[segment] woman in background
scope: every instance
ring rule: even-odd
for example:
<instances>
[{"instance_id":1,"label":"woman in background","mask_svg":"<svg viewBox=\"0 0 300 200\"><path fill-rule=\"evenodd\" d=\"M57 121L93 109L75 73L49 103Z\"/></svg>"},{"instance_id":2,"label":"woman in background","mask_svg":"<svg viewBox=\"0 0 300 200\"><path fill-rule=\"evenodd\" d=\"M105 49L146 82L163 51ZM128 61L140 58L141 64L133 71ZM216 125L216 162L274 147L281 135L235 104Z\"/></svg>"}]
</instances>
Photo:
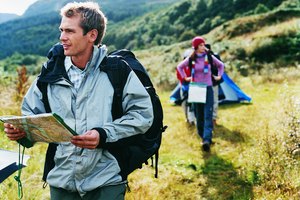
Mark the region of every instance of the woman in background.
<instances>
[{"instance_id":1,"label":"woman in background","mask_svg":"<svg viewBox=\"0 0 300 200\"><path fill-rule=\"evenodd\" d=\"M189 82L201 83L206 85L206 103L193 103L194 110L196 119L197 131L199 135L202 139L202 147L204 151L209 152L212 141L213 119L213 105L214 101L212 83L212 78L211 66L208 61L209 51L205 46L205 39L199 36L195 36L192 41L192 46L194 50L190 56L185 59L177 66L177 70L181 77L183 77L184 81ZM218 68L218 75L213 77L216 80L220 80L222 75L224 71L224 63L217 59L215 56L211 55L213 64ZM186 68L190 68L190 73L186 73Z\"/></svg>"}]
</instances>

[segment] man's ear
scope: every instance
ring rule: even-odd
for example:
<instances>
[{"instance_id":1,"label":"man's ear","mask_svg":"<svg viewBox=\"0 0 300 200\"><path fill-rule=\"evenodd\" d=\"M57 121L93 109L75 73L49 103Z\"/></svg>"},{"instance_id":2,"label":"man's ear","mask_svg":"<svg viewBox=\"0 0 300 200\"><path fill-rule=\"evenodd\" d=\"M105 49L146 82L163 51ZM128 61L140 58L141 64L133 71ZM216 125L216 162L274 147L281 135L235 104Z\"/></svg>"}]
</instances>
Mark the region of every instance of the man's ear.
<instances>
[{"instance_id":1,"label":"man's ear","mask_svg":"<svg viewBox=\"0 0 300 200\"><path fill-rule=\"evenodd\" d=\"M93 29L87 33L89 37L90 42L94 43L95 39L96 40L98 36L98 31L95 29Z\"/></svg>"}]
</instances>

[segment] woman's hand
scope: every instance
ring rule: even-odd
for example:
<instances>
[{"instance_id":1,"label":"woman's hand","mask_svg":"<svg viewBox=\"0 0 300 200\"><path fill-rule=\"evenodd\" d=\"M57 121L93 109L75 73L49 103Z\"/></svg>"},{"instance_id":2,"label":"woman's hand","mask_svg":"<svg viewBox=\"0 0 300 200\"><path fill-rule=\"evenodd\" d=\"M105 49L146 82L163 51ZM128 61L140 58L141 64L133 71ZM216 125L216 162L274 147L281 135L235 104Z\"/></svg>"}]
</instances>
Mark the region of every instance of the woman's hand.
<instances>
[{"instance_id":1,"label":"woman's hand","mask_svg":"<svg viewBox=\"0 0 300 200\"><path fill-rule=\"evenodd\" d=\"M217 81L221 80L221 76L214 76L213 74L213 78Z\"/></svg>"},{"instance_id":2,"label":"woman's hand","mask_svg":"<svg viewBox=\"0 0 300 200\"><path fill-rule=\"evenodd\" d=\"M192 77L186 77L183 79L187 82L191 82L192 81Z\"/></svg>"}]
</instances>

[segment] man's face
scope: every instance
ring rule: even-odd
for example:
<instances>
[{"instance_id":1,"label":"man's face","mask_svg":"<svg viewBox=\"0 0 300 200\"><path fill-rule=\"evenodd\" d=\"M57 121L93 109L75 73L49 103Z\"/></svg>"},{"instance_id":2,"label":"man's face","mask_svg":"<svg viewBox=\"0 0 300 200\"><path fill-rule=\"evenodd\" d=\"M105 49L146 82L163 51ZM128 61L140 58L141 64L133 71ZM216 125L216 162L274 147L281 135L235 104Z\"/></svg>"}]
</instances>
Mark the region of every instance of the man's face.
<instances>
[{"instance_id":1,"label":"man's face","mask_svg":"<svg viewBox=\"0 0 300 200\"><path fill-rule=\"evenodd\" d=\"M80 16L74 16L70 18L63 16L61 22L61 23L59 28L61 32L60 36L60 40L63 46L65 56L80 56L80 55L85 53L85 52L92 44L89 39L89 34L83 35L83 29L79 26L80 20Z\"/></svg>"}]
</instances>

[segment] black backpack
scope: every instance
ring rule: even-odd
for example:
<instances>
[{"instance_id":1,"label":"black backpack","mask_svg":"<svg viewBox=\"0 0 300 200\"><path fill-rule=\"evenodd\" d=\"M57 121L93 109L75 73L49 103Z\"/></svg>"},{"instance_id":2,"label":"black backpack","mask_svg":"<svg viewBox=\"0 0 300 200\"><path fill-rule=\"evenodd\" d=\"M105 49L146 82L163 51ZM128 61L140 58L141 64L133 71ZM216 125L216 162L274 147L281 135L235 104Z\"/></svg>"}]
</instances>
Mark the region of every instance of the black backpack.
<instances>
[{"instance_id":1,"label":"black backpack","mask_svg":"<svg viewBox=\"0 0 300 200\"><path fill-rule=\"evenodd\" d=\"M122 94L128 75L126 67L120 63L125 62L135 73L147 91L151 99L154 117L152 125L145 134L141 134L122 139L116 142L111 143L107 143L102 147L107 149L116 157L121 168L121 175L123 179L126 179L128 175L136 169L141 168L143 163L149 164L146 162L150 157L152 161L153 166L153 155L155 155L155 176L157 179L158 171L158 162L159 150L163 133L167 127L163 125L163 109L159 97L156 93L155 89L146 70L143 65L139 62L131 51L125 49L121 49L110 53L101 63L100 69L106 72L114 88L114 95L112 109L113 118L116 119L123 115L122 104Z\"/></svg>"},{"instance_id":2,"label":"black backpack","mask_svg":"<svg viewBox=\"0 0 300 200\"><path fill-rule=\"evenodd\" d=\"M113 119L117 119L123 115L122 104L122 93L129 73L132 69L136 74L144 86L150 96L153 107L154 119L152 125L145 134L140 134L119 140L119 141L111 143L105 143L102 148L109 150L116 158L121 169L120 176L121 174L123 180L126 180L128 175L136 169L141 168L143 163L147 163L148 159L151 158L153 167L153 157L155 154L155 176L157 179L158 173L158 157L159 149L161 144L162 134L168 126L163 126L163 109L159 98L147 72L143 66L135 57L131 51L123 49L123 50L114 51L104 58L100 65L100 70L106 72L114 88L114 94L112 108L112 113ZM51 70L51 66L59 64L63 64L64 58L63 50L61 45L55 45L50 51L48 55L48 65L51 65L46 70L42 70L40 77L46 74L50 74L50 79L45 81L42 77L38 80L37 85L41 91L43 96L43 101L47 112L51 112L49 105L47 94L47 81L53 80L52 72L56 69ZM45 181L49 172L54 166L54 157L57 145L53 143L50 143L47 150L43 176L43 180ZM67 78L65 71L60 71L58 76Z\"/></svg>"},{"instance_id":3,"label":"black backpack","mask_svg":"<svg viewBox=\"0 0 300 200\"><path fill-rule=\"evenodd\" d=\"M217 76L218 74L218 68L213 64L213 60L211 55L214 55L218 60L222 61L219 55L217 54L216 54L210 50L208 53L208 58L209 62L211 65L211 69L212 75ZM221 78L220 80L216 80L212 77L213 86L219 85L224 81L222 77Z\"/></svg>"}]
</instances>

